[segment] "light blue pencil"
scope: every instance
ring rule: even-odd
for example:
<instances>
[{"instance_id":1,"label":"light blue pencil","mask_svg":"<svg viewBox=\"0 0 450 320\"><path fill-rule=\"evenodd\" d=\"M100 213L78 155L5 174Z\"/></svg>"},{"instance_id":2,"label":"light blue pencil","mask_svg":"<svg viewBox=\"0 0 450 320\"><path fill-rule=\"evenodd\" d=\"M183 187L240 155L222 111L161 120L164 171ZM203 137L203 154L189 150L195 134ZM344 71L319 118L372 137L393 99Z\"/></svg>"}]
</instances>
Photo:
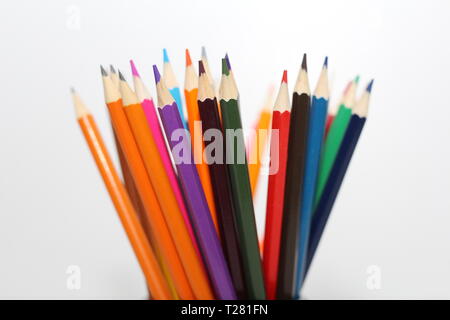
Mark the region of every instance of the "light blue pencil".
<instances>
[{"instance_id":1,"label":"light blue pencil","mask_svg":"<svg viewBox=\"0 0 450 320\"><path fill-rule=\"evenodd\" d=\"M188 128L187 122L186 113L183 106L184 106L180 89L170 62L167 51L164 47L163 52L163 63L164 61L163 70L163 76L165 83L176 103L182 120L186 128Z\"/></svg>"},{"instance_id":2,"label":"light blue pencil","mask_svg":"<svg viewBox=\"0 0 450 320\"><path fill-rule=\"evenodd\" d=\"M315 192L321 154L321 150L327 115L329 98L328 79L328 58L326 58L312 99L308 131L303 188L303 194L300 209L300 219L297 258L297 270L295 279L296 283L295 287L294 298L298 299L303 282L303 278L305 271L308 243L312 217Z\"/></svg>"}]
</instances>

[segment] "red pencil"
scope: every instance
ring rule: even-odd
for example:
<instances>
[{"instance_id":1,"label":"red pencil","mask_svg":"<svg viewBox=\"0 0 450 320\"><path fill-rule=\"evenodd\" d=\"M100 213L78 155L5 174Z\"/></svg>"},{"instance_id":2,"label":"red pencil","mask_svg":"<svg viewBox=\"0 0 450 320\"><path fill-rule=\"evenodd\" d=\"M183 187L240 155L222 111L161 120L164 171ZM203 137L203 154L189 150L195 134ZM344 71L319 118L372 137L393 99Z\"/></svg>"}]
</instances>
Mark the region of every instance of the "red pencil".
<instances>
[{"instance_id":1,"label":"red pencil","mask_svg":"<svg viewBox=\"0 0 450 320\"><path fill-rule=\"evenodd\" d=\"M277 99L274 106L272 121L271 146L270 153L271 160L269 182L267 201L265 234L263 252L263 267L267 299L275 299L278 273L278 266L281 236L284 194L289 134L290 114L291 103L290 105L287 81L287 72L285 69Z\"/></svg>"}]
</instances>

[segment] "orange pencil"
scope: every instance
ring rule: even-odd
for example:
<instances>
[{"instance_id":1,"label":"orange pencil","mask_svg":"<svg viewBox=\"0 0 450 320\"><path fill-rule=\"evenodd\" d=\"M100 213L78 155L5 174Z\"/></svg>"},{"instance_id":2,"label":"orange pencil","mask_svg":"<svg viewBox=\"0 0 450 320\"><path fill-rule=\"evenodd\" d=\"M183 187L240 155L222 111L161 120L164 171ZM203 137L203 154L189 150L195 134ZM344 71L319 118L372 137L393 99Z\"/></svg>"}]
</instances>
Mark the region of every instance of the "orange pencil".
<instances>
[{"instance_id":1,"label":"orange pencil","mask_svg":"<svg viewBox=\"0 0 450 320\"><path fill-rule=\"evenodd\" d=\"M255 127L255 135L250 143L248 157L249 155L249 165L248 163L249 174L253 197L255 196L259 178L260 174L262 156L267 144L269 135L269 127L271 122L272 112L273 88L271 88L268 93L268 95L263 109L260 113L258 121ZM266 134L263 134L264 131L259 130L265 130Z\"/></svg>"},{"instance_id":2,"label":"orange pencil","mask_svg":"<svg viewBox=\"0 0 450 320\"><path fill-rule=\"evenodd\" d=\"M194 159L200 179L206 198L217 233L220 235L217 219L216 206L215 208L214 196L208 166L203 156L204 148L202 129L198 122L201 121L197 102L198 88L198 77L193 66L188 49L186 49L186 62L185 85L184 91L188 116L188 124L191 137ZM195 124L197 121L197 131Z\"/></svg>"},{"instance_id":3,"label":"orange pencil","mask_svg":"<svg viewBox=\"0 0 450 320\"><path fill-rule=\"evenodd\" d=\"M153 298L167 300L172 298L168 287L154 253L146 238L143 228L139 222L135 211L121 181L109 155L92 116L74 90L72 88L72 94L78 122L87 142L101 175L127 235L133 248L142 270Z\"/></svg>"},{"instance_id":4,"label":"orange pencil","mask_svg":"<svg viewBox=\"0 0 450 320\"><path fill-rule=\"evenodd\" d=\"M164 216L165 220L173 238L179 256L185 271L189 275L188 279L195 297L202 300L207 299L213 299L213 295L209 284L207 275L202 263L202 257L197 254L193 242L197 239L191 239L174 193L171 187L170 181L165 168L147 121L144 111L136 95L131 89L119 71L120 87L123 101L124 111L136 142L147 172L154 189L158 191L156 195Z\"/></svg>"},{"instance_id":5,"label":"orange pencil","mask_svg":"<svg viewBox=\"0 0 450 320\"><path fill-rule=\"evenodd\" d=\"M115 131L123 152L127 160L129 167L150 222L155 241L155 246L157 246L168 268L178 294L181 299L195 299L188 281L187 276L183 268L174 243L170 233L144 165L124 111L121 95L116 87L108 76L105 70L101 68L105 99Z\"/></svg>"}]
</instances>

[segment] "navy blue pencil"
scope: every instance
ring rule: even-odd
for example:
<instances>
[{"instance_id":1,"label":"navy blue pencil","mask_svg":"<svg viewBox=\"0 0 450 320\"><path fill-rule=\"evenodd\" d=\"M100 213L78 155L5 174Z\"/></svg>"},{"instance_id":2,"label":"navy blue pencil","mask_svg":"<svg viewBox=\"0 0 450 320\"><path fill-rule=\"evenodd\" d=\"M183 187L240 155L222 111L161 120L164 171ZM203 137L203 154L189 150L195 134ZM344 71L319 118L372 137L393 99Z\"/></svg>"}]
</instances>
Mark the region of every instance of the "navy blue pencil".
<instances>
[{"instance_id":1,"label":"navy blue pencil","mask_svg":"<svg viewBox=\"0 0 450 320\"><path fill-rule=\"evenodd\" d=\"M325 186L324 191L320 199L312 220L307 257L305 278L315 254L333 206L347 170L367 117L369 102L373 83L373 79L368 85L365 91L358 102L352 110L352 115L334 164L330 173L330 176Z\"/></svg>"}]
</instances>

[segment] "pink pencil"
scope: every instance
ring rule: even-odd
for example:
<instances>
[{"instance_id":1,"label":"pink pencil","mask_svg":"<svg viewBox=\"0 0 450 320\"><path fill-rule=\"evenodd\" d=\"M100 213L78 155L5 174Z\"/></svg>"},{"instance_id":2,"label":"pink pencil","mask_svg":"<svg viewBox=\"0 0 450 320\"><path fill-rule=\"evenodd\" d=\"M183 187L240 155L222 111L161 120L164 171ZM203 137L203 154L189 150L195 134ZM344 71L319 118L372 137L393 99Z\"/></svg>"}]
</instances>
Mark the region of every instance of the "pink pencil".
<instances>
[{"instance_id":1,"label":"pink pencil","mask_svg":"<svg viewBox=\"0 0 450 320\"><path fill-rule=\"evenodd\" d=\"M133 60L130 60L131 67L135 91L141 103L154 139L158 149L170 182L186 225L190 236L193 241L195 249L200 257L201 256L191 224L189 217L179 185L178 180L167 149L165 141L156 112L153 100L147 88L144 84L134 64Z\"/></svg>"}]
</instances>

